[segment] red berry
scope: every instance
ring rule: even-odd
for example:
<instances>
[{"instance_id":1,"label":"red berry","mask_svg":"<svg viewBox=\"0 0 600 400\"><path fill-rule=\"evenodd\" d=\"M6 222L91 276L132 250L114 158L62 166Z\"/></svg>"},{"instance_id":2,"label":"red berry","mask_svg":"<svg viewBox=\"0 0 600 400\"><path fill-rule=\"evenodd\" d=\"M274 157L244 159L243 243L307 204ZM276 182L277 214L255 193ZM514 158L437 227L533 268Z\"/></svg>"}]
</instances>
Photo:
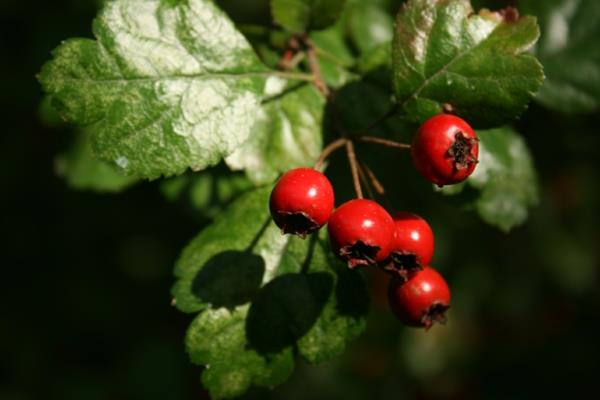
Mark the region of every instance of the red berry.
<instances>
[{"instance_id":1,"label":"red berry","mask_svg":"<svg viewBox=\"0 0 600 400\"><path fill-rule=\"evenodd\" d=\"M393 242L395 229L393 219L385 209L374 201L363 199L355 199L345 203L335 210L330 218L328 227L331 246L335 254L345 261L351 269L361 266L365 266L384 261L389 255Z\"/></svg>"},{"instance_id":2,"label":"red berry","mask_svg":"<svg viewBox=\"0 0 600 400\"><path fill-rule=\"evenodd\" d=\"M435 322L442 323L446 322L445 312L449 308L450 300L450 291L446 282L442 276L435 270L428 266L422 270L410 275L409 279L406 281L396 278L391 280L388 289L388 298L391 308L399 319L406 324L412 326L430 328Z\"/></svg>"},{"instance_id":3,"label":"red berry","mask_svg":"<svg viewBox=\"0 0 600 400\"><path fill-rule=\"evenodd\" d=\"M421 270L430 263L433 256L434 246L434 235L428 223L422 218L414 214L406 212L399 212L393 216L395 227L395 239L390 256L390 262L384 265L384 269L392 272L407 280L409 273L416 271Z\"/></svg>"},{"instance_id":4,"label":"red berry","mask_svg":"<svg viewBox=\"0 0 600 400\"><path fill-rule=\"evenodd\" d=\"M303 237L317 230L326 224L333 210L334 204L334 193L330 181L320 172L310 168L298 168L286 172L279 180L272 191L270 199L270 212L277 226L281 228L283 233L297 234Z\"/></svg>"},{"instance_id":5,"label":"red berry","mask_svg":"<svg viewBox=\"0 0 600 400\"><path fill-rule=\"evenodd\" d=\"M440 114L429 119L420 127L413 140L411 148L412 158L415 167L426 179L440 186L461 182L467 178L474 170L478 161L478 139L476 134L470 126L461 118L447 114Z\"/></svg>"}]
</instances>

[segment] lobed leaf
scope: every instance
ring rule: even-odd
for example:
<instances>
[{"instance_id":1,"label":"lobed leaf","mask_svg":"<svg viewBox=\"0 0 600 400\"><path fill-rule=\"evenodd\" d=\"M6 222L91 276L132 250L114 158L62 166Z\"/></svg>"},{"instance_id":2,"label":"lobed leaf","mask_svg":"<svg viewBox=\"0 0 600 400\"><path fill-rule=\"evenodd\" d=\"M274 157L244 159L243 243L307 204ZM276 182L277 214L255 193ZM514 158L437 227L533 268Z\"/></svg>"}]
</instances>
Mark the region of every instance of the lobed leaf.
<instances>
[{"instance_id":1,"label":"lobed leaf","mask_svg":"<svg viewBox=\"0 0 600 400\"><path fill-rule=\"evenodd\" d=\"M52 96L53 103L67 120L83 125L94 123L98 126L92 141L96 154L129 174L147 178L178 174L189 168L198 170L217 163L245 141L255 120L265 80L265 69L246 40L235 28L231 21L210 0L190 0L183 2L164 0L114 0L106 4L93 25L95 39L69 39L53 52L54 58L43 67L39 79L45 91Z\"/></svg>"},{"instance_id":2,"label":"lobed leaf","mask_svg":"<svg viewBox=\"0 0 600 400\"><path fill-rule=\"evenodd\" d=\"M190 326L186 336L186 347L193 362L206 366L202 380L214 398L228 398L242 394L252 385L271 388L287 379L293 370L294 348L309 362L321 362L341 353L348 341L354 339L364 328L364 319L367 309L367 297L364 285L359 275L346 269L332 254L325 239L314 235L306 240L282 235L271 221L268 209L269 188L262 188L244 195L187 246L177 263L175 273L178 279L173 288L177 308L186 312L199 312Z\"/></svg>"},{"instance_id":3,"label":"lobed leaf","mask_svg":"<svg viewBox=\"0 0 600 400\"><path fill-rule=\"evenodd\" d=\"M534 17L517 18L513 11L493 12L483 10L475 15L468 0L409 0L403 7L397 17L393 51L393 67L395 92L401 113L407 118L416 122L420 122L450 106L454 112L477 126L497 126L520 115L543 81L542 67L534 57L523 53L530 49L539 37L539 30Z\"/></svg>"}]
</instances>

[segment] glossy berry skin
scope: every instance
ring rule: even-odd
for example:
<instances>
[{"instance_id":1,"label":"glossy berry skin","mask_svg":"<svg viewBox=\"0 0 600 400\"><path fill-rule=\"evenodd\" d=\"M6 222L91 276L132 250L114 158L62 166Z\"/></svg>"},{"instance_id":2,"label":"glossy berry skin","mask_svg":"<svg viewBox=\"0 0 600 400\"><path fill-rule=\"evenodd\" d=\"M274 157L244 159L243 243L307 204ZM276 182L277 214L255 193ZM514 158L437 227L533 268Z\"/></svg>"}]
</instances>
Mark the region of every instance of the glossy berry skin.
<instances>
[{"instance_id":1,"label":"glossy berry skin","mask_svg":"<svg viewBox=\"0 0 600 400\"><path fill-rule=\"evenodd\" d=\"M331 184L327 177L320 172L310 168L297 168L287 172L279 179L271 193L270 200L270 212L277 226L282 229L283 233L297 234L303 237L317 230L326 224L334 208L334 192Z\"/></svg>"},{"instance_id":2,"label":"glossy berry skin","mask_svg":"<svg viewBox=\"0 0 600 400\"><path fill-rule=\"evenodd\" d=\"M466 179L474 170L478 161L478 139L476 134L466 121L460 118L449 114L440 114L429 119L419 128L412 142L411 151L413 163L418 171L428 180L440 186L457 183Z\"/></svg>"},{"instance_id":3,"label":"glossy berry skin","mask_svg":"<svg viewBox=\"0 0 600 400\"><path fill-rule=\"evenodd\" d=\"M331 216L328 224L329 236L332 249L336 255L346 262L349 268L353 269L358 267L371 265L386 260L391 250L394 238L395 225L392 218L384 208L374 201L363 199L355 199L345 203L335 210Z\"/></svg>"},{"instance_id":4,"label":"glossy berry skin","mask_svg":"<svg viewBox=\"0 0 600 400\"><path fill-rule=\"evenodd\" d=\"M407 279L410 272L421 270L430 263L433 256L434 248L434 236L431 228L427 222L422 218L414 214L406 212L400 212L393 215L393 219L395 224L395 238L390 256L390 262L384 265L384 269L404 278Z\"/></svg>"},{"instance_id":5,"label":"glossy berry skin","mask_svg":"<svg viewBox=\"0 0 600 400\"><path fill-rule=\"evenodd\" d=\"M444 314L450 305L450 290L444 278L434 269L428 266L421 271L416 272L410 275L407 281L396 278L391 280L388 289L388 299L391 307L396 316L404 323L410 326L430 328L435 322L441 323L445 323L446 319Z\"/></svg>"}]
</instances>

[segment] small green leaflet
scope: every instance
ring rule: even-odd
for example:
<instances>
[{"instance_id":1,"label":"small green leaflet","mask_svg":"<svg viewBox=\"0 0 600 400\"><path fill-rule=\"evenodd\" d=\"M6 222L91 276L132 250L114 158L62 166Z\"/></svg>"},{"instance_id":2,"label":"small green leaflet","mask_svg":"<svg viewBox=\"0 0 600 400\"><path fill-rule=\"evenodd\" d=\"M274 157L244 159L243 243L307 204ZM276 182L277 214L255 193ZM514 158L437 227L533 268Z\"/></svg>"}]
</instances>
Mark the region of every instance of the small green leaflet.
<instances>
[{"instance_id":1,"label":"small green leaflet","mask_svg":"<svg viewBox=\"0 0 600 400\"><path fill-rule=\"evenodd\" d=\"M360 275L349 270L333 256L323 235L313 235L305 240L295 237L283 236L271 221L268 209L269 187L247 193L237 200L214 223L199 234L184 250L174 270L178 279L172 290L178 308L183 311L198 314L190 325L186 337L186 348L193 362L206 366L202 380L214 398L228 398L241 395L253 385L271 388L285 381L293 371L294 349L309 362L321 362L342 353L347 342L357 337L365 327L364 319L368 305L367 294Z\"/></svg>"},{"instance_id":2,"label":"small green leaflet","mask_svg":"<svg viewBox=\"0 0 600 400\"><path fill-rule=\"evenodd\" d=\"M326 28L334 23L339 17L345 5L345 0L271 0L271 10L274 21L290 32L297 33L307 32L311 30Z\"/></svg>"},{"instance_id":3,"label":"small green leaflet","mask_svg":"<svg viewBox=\"0 0 600 400\"><path fill-rule=\"evenodd\" d=\"M577 113L590 112L600 109L600 47L597 42L600 37L600 2L596 0L527 0L519 2L519 8L539 18L542 34L540 41L533 51L544 65L547 79L535 99L546 106L561 112Z\"/></svg>"},{"instance_id":4,"label":"small green leaflet","mask_svg":"<svg viewBox=\"0 0 600 400\"><path fill-rule=\"evenodd\" d=\"M83 190L90 190L98 192L118 192L132 185L137 182L137 178L125 175L115 167L94 157L92 150L90 141L94 126L77 131L75 139L71 147L65 152L57 156L55 160L55 170L58 175L66 179L69 186L74 189Z\"/></svg>"},{"instance_id":5,"label":"small green leaflet","mask_svg":"<svg viewBox=\"0 0 600 400\"><path fill-rule=\"evenodd\" d=\"M475 15L468 0L409 0L402 8L397 18L393 52L393 80L400 111L405 117L416 122L421 122L433 115L442 112L444 105L476 126L498 126L517 117L525 110L528 103L543 81L543 72L540 64L534 57L523 53L533 46L539 36L539 30L534 17L516 18L515 11L493 12L483 10Z\"/></svg>"},{"instance_id":6,"label":"small green leaflet","mask_svg":"<svg viewBox=\"0 0 600 400\"><path fill-rule=\"evenodd\" d=\"M444 187L441 191L449 195L459 193L465 186L475 190L475 194L472 204L483 220L489 224L497 227L506 232L523 223L527 219L528 208L538 203L538 181L531 155L523 139L510 127L496 129L478 132L480 142L479 163L470 178L463 184Z\"/></svg>"},{"instance_id":7,"label":"small green leaflet","mask_svg":"<svg viewBox=\"0 0 600 400\"><path fill-rule=\"evenodd\" d=\"M227 164L234 170L245 170L250 179L258 184L273 182L281 173L296 167L313 165L319 155L322 145L322 122L325 103L325 99L313 85L301 82L292 83L288 85L286 81L276 77L270 77L267 82L265 92L266 99L263 104L257 121L247 142L226 159Z\"/></svg>"},{"instance_id":8,"label":"small green leaflet","mask_svg":"<svg viewBox=\"0 0 600 400\"><path fill-rule=\"evenodd\" d=\"M94 23L93 30L97 40L85 39L69 39L53 52L55 58L43 67L39 79L45 91L52 96L52 102L67 120L81 125L96 123L98 128L93 138L95 153L102 159L116 165L129 174L149 178L182 173L188 168L198 170L217 163L245 141L256 118L266 76L266 69L257 58L251 47L226 16L210 0L190 0L183 2L164 0L116 0L107 3Z\"/></svg>"}]
</instances>

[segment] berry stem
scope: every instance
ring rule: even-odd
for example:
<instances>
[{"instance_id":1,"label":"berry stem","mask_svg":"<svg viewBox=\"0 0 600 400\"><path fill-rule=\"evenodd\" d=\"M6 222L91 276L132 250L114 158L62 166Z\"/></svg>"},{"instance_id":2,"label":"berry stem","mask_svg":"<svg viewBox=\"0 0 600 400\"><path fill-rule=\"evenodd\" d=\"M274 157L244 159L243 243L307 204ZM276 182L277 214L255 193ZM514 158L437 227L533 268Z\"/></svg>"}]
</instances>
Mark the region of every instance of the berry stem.
<instances>
[{"instance_id":1,"label":"berry stem","mask_svg":"<svg viewBox=\"0 0 600 400\"><path fill-rule=\"evenodd\" d=\"M375 190L380 196L385 197L386 195L384 186L382 184L369 167L365 164L363 164L363 167L371 183L371 184Z\"/></svg>"},{"instance_id":2,"label":"berry stem","mask_svg":"<svg viewBox=\"0 0 600 400\"><path fill-rule=\"evenodd\" d=\"M339 138L332 142L324 148L315 164L314 169L321 171L324 163L331 154L340 148L345 145L348 140L345 138Z\"/></svg>"},{"instance_id":3,"label":"berry stem","mask_svg":"<svg viewBox=\"0 0 600 400\"><path fill-rule=\"evenodd\" d=\"M358 168L358 164L354 147L354 143L350 140L346 140L345 144L346 148L346 151L352 175L353 182L357 198L359 199L363 199L363 194L359 176Z\"/></svg>"},{"instance_id":4,"label":"berry stem","mask_svg":"<svg viewBox=\"0 0 600 400\"><path fill-rule=\"evenodd\" d=\"M411 145L390 140L371 136L360 136L356 139L362 142L373 143L382 145L387 147L403 149L410 149Z\"/></svg>"},{"instance_id":5,"label":"berry stem","mask_svg":"<svg viewBox=\"0 0 600 400\"><path fill-rule=\"evenodd\" d=\"M371 199L375 199L369 180L365 172L365 164L359 161L358 164L358 170L360 178L360 179L367 190L368 196Z\"/></svg>"}]
</instances>

